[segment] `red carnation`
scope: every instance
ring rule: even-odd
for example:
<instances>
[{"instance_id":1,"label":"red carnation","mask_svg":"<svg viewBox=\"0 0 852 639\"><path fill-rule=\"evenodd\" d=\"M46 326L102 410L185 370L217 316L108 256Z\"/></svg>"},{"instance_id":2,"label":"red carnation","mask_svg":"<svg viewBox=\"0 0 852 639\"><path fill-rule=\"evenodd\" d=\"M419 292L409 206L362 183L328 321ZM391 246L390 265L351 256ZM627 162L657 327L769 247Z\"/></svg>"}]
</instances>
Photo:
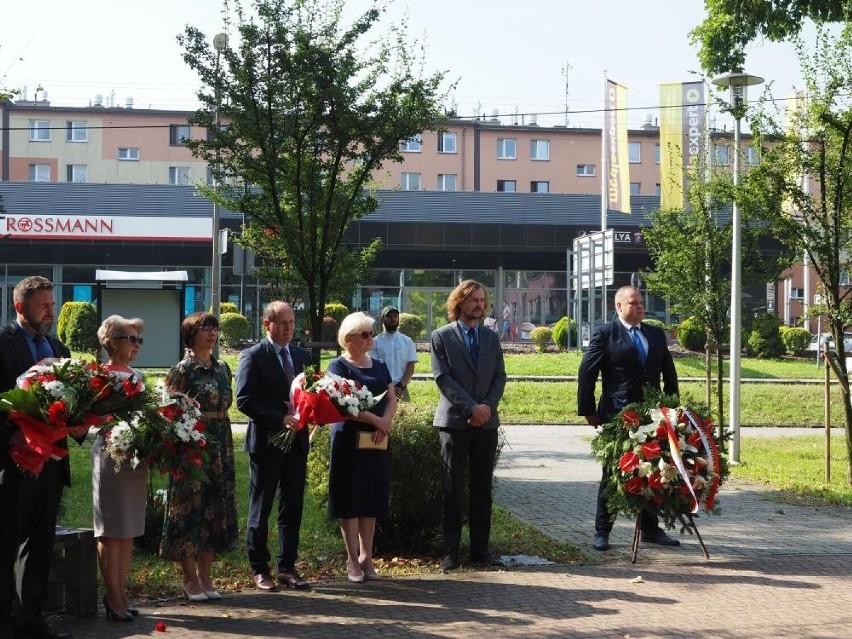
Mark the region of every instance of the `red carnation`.
<instances>
[{"instance_id":1,"label":"red carnation","mask_svg":"<svg viewBox=\"0 0 852 639\"><path fill-rule=\"evenodd\" d=\"M650 441L641 445L642 453L646 460L652 460L660 457L661 453L661 448L659 442L655 441Z\"/></svg>"},{"instance_id":2,"label":"red carnation","mask_svg":"<svg viewBox=\"0 0 852 639\"><path fill-rule=\"evenodd\" d=\"M629 451L622 455L619 461L619 468L626 473L631 473L637 468L641 461L636 453Z\"/></svg>"},{"instance_id":3,"label":"red carnation","mask_svg":"<svg viewBox=\"0 0 852 639\"><path fill-rule=\"evenodd\" d=\"M48 414L50 422L57 427L65 427L68 417L68 407L66 403L60 400L51 403L48 409Z\"/></svg>"},{"instance_id":4,"label":"red carnation","mask_svg":"<svg viewBox=\"0 0 852 639\"><path fill-rule=\"evenodd\" d=\"M624 488L625 492L632 494L640 494L644 487L645 481L641 478L634 476L624 483Z\"/></svg>"},{"instance_id":5,"label":"red carnation","mask_svg":"<svg viewBox=\"0 0 852 639\"><path fill-rule=\"evenodd\" d=\"M622 415L623 427L634 427L639 425L641 417L636 411L625 411Z\"/></svg>"}]
</instances>

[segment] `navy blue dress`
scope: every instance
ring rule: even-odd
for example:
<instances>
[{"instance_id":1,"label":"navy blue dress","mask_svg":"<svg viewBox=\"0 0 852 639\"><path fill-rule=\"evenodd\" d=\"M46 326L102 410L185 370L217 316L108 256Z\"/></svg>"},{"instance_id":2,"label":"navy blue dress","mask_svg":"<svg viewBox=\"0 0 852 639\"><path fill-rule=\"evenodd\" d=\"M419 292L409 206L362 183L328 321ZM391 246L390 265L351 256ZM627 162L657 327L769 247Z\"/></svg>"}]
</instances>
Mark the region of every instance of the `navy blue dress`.
<instances>
[{"instance_id":1,"label":"navy blue dress","mask_svg":"<svg viewBox=\"0 0 852 639\"><path fill-rule=\"evenodd\" d=\"M329 515L334 518L345 519L360 517L371 517L382 518L387 516L389 501L390 450L358 450L356 446L357 431L375 431L373 426L363 422L349 420L332 426L329 480ZM327 367L328 372L363 384L375 395L386 392L392 378L384 361L371 358L372 368L359 368L341 357L336 357ZM385 397L369 411L381 417L385 409L387 398Z\"/></svg>"}]
</instances>

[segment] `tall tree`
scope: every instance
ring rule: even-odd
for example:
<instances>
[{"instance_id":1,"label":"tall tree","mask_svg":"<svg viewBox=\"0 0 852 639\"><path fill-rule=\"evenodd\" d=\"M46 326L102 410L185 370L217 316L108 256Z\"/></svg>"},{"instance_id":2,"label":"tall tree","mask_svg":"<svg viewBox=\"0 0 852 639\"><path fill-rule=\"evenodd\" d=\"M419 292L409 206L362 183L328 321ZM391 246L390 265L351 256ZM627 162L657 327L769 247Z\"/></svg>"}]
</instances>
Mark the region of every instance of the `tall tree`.
<instances>
[{"instance_id":1,"label":"tall tree","mask_svg":"<svg viewBox=\"0 0 852 639\"><path fill-rule=\"evenodd\" d=\"M849 321L848 305L852 289L841 285L841 277L852 272L852 106L848 100L852 89L852 27L847 27L838 37L819 31L815 51L808 51L799 40L797 47L807 90L796 104L785 113L768 111L770 103L765 103L765 111L754 120L752 127L755 134L768 140L761 165L746 177L752 186L746 192L761 201L761 208L771 214L768 218L777 237L808 257L819 278L823 307L836 345L837 361L832 366L844 395L846 444L849 456L848 479L852 485L852 408L842 331Z\"/></svg>"},{"instance_id":2,"label":"tall tree","mask_svg":"<svg viewBox=\"0 0 852 639\"><path fill-rule=\"evenodd\" d=\"M852 4L847 0L705 0L707 15L703 22L690 33L691 42L700 46L698 57L702 67L709 76L730 71L740 72L744 69L747 45L760 36L772 41L782 41L799 34L804 22L808 18L818 23L831 22L844 22L852 20Z\"/></svg>"},{"instance_id":3,"label":"tall tree","mask_svg":"<svg viewBox=\"0 0 852 639\"><path fill-rule=\"evenodd\" d=\"M400 142L441 126L443 119L440 108L443 73L424 74L422 50L415 56L405 37L406 25L392 25L387 35L372 34L387 6L378 0L351 24L343 25L343 0L252 0L248 11L239 0L225 1L226 12L236 16L231 40L218 57L206 35L190 25L178 38L187 64L199 74L203 84L198 96L205 107L192 118L194 123L208 128L208 138L187 141L194 153L208 161L222 188L206 190L223 205L246 214L245 244L258 250L280 274L279 285L293 297L300 287L308 309L313 335L320 336L325 303L331 294L339 295L346 285L353 286L378 248L378 240L363 248L346 245L345 236L348 224L376 210L377 201L369 189L371 176L387 162L401 162ZM228 125L216 127L217 117Z\"/></svg>"}]
</instances>

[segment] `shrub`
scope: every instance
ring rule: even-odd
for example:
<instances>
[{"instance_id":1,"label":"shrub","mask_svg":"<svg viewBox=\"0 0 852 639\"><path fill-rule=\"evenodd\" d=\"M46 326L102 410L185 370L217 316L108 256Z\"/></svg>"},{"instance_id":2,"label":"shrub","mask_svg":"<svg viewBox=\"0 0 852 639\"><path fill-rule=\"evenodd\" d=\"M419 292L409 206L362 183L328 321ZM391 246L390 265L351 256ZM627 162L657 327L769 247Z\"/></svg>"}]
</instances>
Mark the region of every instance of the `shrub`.
<instances>
[{"instance_id":1,"label":"shrub","mask_svg":"<svg viewBox=\"0 0 852 639\"><path fill-rule=\"evenodd\" d=\"M442 475L438 429L432 425L434 411L412 404L400 404L390 436L391 463L390 472L390 505L388 518L377 523L376 544L380 552L423 551L433 550L442 533ZM319 504L328 503L328 484L330 437L327 427L322 427L323 431L314 436L308 461L307 478L308 489ZM499 455L498 447L495 464Z\"/></svg>"},{"instance_id":2,"label":"shrub","mask_svg":"<svg viewBox=\"0 0 852 639\"><path fill-rule=\"evenodd\" d=\"M67 341L67 328L69 319L73 311L82 304L86 304L88 302L82 302L70 301L64 303L61 308L57 320L57 335L60 341L64 343Z\"/></svg>"},{"instance_id":3,"label":"shrub","mask_svg":"<svg viewBox=\"0 0 852 639\"><path fill-rule=\"evenodd\" d=\"M781 333L781 338L787 353L797 356L804 355L811 339L811 335L809 331L805 329L797 327L784 327Z\"/></svg>"},{"instance_id":4,"label":"shrub","mask_svg":"<svg viewBox=\"0 0 852 639\"><path fill-rule=\"evenodd\" d=\"M691 351L703 351L706 343L706 337L705 328L699 319L695 317L689 317L682 321L678 329L678 340L683 347Z\"/></svg>"},{"instance_id":5,"label":"shrub","mask_svg":"<svg viewBox=\"0 0 852 639\"><path fill-rule=\"evenodd\" d=\"M571 342L574 347L578 345L576 322L572 319L563 316L554 326L553 331L553 341L560 350L566 349L568 345L568 336L570 330Z\"/></svg>"},{"instance_id":6,"label":"shrub","mask_svg":"<svg viewBox=\"0 0 852 639\"><path fill-rule=\"evenodd\" d=\"M544 353L551 342L553 338L553 332L547 327L540 326L533 329L530 333L530 338L539 353Z\"/></svg>"},{"instance_id":7,"label":"shrub","mask_svg":"<svg viewBox=\"0 0 852 639\"><path fill-rule=\"evenodd\" d=\"M653 326L659 328L665 332L667 331L667 327L665 322L655 319L642 319L642 323L649 326Z\"/></svg>"},{"instance_id":8,"label":"shrub","mask_svg":"<svg viewBox=\"0 0 852 639\"><path fill-rule=\"evenodd\" d=\"M65 327L65 344L73 351L96 353L101 349L97 337L98 322L96 306L89 302L70 302L66 305L73 305L68 315Z\"/></svg>"},{"instance_id":9,"label":"shrub","mask_svg":"<svg viewBox=\"0 0 852 639\"><path fill-rule=\"evenodd\" d=\"M322 334L321 341L326 342L337 342L337 338L339 326L339 322L330 316L324 316L323 321ZM326 308L328 308L327 304Z\"/></svg>"},{"instance_id":10,"label":"shrub","mask_svg":"<svg viewBox=\"0 0 852 639\"><path fill-rule=\"evenodd\" d=\"M338 326L350 312L346 306L337 302L329 302L325 304L325 316L332 318L335 320ZM336 331L332 341L336 341Z\"/></svg>"},{"instance_id":11,"label":"shrub","mask_svg":"<svg viewBox=\"0 0 852 639\"><path fill-rule=\"evenodd\" d=\"M399 324L398 331L414 340L420 339L424 329L424 322L422 318L416 315L408 313L400 313Z\"/></svg>"},{"instance_id":12,"label":"shrub","mask_svg":"<svg viewBox=\"0 0 852 639\"><path fill-rule=\"evenodd\" d=\"M784 353L784 347L781 339L780 326L780 319L773 313L766 313L755 318L752 324L752 329L747 341L748 352L753 356L764 359L778 358Z\"/></svg>"},{"instance_id":13,"label":"shrub","mask_svg":"<svg viewBox=\"0 0 852 639\"><path fill-rule=\"evenodd\" d=\"M220 315L227 313L235 313L239 314L240 310L236 304L232 302L220 302Z\"/></svg>"},{"instance_id":14,"label":"shrub","mask_svg":"<svg viewBox=\"0 0 852 639\"><path fill-rule=\"evenodd\" d=\"M230 348L235 348L239 346L243 340L248 339L251 335L251 325L246 317L238 313L227 312L222 314L219 318L220 332L220 338L223 345Z\"/></svg>"}]
</instances>

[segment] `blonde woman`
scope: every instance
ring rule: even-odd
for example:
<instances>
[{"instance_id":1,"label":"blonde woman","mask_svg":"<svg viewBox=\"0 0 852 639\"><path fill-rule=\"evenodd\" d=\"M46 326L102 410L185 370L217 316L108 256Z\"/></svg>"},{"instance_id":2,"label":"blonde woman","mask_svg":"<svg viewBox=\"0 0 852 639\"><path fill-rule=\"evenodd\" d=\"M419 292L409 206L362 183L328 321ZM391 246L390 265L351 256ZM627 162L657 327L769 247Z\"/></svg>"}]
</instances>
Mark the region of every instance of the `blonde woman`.
<instances>
[{"instance_id":1,"label":"blonde woman","mask_svg":"<svg viewBox=\"0 0 852 639\"><path fill-rule=\"evenodd\" d=\"M397 400L390 374L384 362L370 357L368 353L373 345L373 318L359 311L349 315L342 321L338 333L338 342L344 351L343 355L332 360L327 368L328 372L360 383L376 396L386 392L384 398L372 408L347 421L334 424L331 430L331 448L329 486L329 515L338 519L347 553L347 572L349 580L356 583L380 579L373 566L373 541L377 518L387 515L389 500L390 449L358 448L358 433L364 431L371 433L370 439L379 445L389 436L392 421L397 408Z\"/></svg>"},{"instance_id":2,"label":"blonde woman","mask_svg":"<svg viewBox=\"0 0 852 639\"><path fill-rule=\"evenodd\" d=\"M103 601L106 617L113 621L130 622L139 613L129 607L126 594L126 584L130 569L134 537L144 534L147 488L148 466L144 462L135 469L126 464L116 473L115 463L104 450L105 437L103 429L97 434L92 450L92 473L94 534L98 541L98 561L106 591ZM98 340L108 357L107 368L118 376L142 375L129 366L142 348L144 324L140 318L126 319L118 315L112 315L104 320L97 332Z\"/></svg>"}]
</instances>

